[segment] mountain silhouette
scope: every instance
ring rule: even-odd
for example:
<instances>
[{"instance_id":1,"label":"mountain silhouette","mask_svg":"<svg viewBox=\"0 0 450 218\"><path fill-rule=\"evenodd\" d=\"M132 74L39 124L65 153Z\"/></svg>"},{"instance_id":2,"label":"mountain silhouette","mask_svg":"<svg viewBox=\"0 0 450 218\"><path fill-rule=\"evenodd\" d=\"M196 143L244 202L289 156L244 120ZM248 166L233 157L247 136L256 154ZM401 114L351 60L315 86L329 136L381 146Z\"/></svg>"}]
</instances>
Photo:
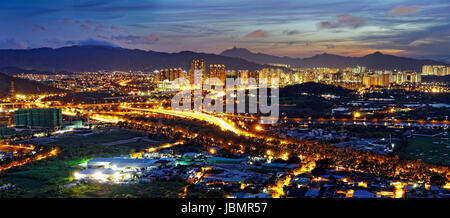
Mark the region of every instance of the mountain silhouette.
<instances>
[{"instance_id":1,"label":"mountain silhouette","mask_svg":"<svg viewBox=\"0 0 450 218\"><path fill-rule=\"evenodd\" d=\"M378 52L361 57L348 57L325 53L316 55L308 58L301 58L281 57L260 53L255 53L243 48L234 48L223 51L220 55L187 51L172 53L138 50L140 49L128 49L116 47L93 45L88 45L84 46L75 46L56 48L17 49L19 50L7 49L0 50L0 71L9 75L14 75L23 72L27 73L36 72L40 73L45 72L50 73L96 71L102 70L111 71L115 70L128 71L150 71L168 68L181 68L188 70L193 59L204 59L208 68L209 64L224 64L228 70L258 70L264 67L265 64L287 64L293 67L329 67L338 68L362 66L372 69L389 69L412 70L420 71L423 65L449 65L442 62L430 60L421 60L390 55L383 54Z\"/></svg>"},{"instance_id":2,"label":"mountain silhouette","mask_svg":"<svg viewBox=\"0 0 450 218\"><path fill-rule=\"evenodd\" d=\"M348 57L326 53L320 54L307 58L301 58L281 57L260 53L255 53L243 48L237 48L236 47L224 51L219 55L231 57L241 58L253 62L261 64L286 64L292 67L302 67L306 68L313 67L323 67L340 68L362 66L372 69L383 69L392 70L396 69L403 70L415 70L420 71L423 65L445 65L449 66L449 64L443 62L431 60L422 60L391 55L383 54L379 52L360 57Z\"/></svg>"},{"instance_id":3,"label":"mountain silhouette","mask_svg":"<svg viewBox=\"0 0 450 218\"><path fill-rule=\"evenodd\" d=\"M73 72L106 70L139 71L151 71L166 68L181 68L188 70L192 59L204 59L208 67L211 64L224 64L228 69L237 70L243 69L254 70L260 69L261 65L238 58L222 56L214 54L199 53L188 51L184 51L176 53L168 53L152 51L148 51L105 46L69 46L71 47L51 48L45 48L14 50L8 49L0 50L0 68L19 68L27 70L46 71L50 72L69 71Z\"/></svg>"}]
</instances>

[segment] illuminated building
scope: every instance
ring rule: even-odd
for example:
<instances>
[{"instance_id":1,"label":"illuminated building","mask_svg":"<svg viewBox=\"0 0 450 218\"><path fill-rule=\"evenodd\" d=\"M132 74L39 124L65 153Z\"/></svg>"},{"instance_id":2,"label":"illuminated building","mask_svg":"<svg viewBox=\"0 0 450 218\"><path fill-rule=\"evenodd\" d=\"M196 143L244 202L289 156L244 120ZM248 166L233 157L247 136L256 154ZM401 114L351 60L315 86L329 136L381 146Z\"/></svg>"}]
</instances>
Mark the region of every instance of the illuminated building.
<instances>
[{"instance_id":1,"label":"illuminated building","mask_svg":"<svg viewBox=\"0 0 450 218\"><path fill-rule=\"evenodd\" d=\"M247 83L249 78L251 78L255 79L256 84L258 81L258 77L259 73L256 71L250 71L252 72L246 71L239 71L239 78L241 78L244 83Z\"/></svg>"},{"instance_id":2,"label":"illuminated building","mask_svg":"<svg viewBox=\"0 0 450 218\"><path fill-rule=\"evenodd\" d=\"M450 73L449 71L450 67L447 67L443 65L424 65L422 68L422 75L429 75L442 76L449 75Z\"/></svg>"},{"instance_id":3,"label":"illuminated building","mask_svg":"<svg viewBox=\"0 0 450 218\"><path fill-rule=\"evenodd\" d=\"M226 75L226 70L225 65L217 64L211 64L209 67L209 78L218 78L221 82L223 84L225 83Z\"/></svg>"},{"instance_id":4,"label":"illuminated building","mask_svg":"<svg viewBox=\"0 0 450 218\"><path fill-rule=\"evenodd\" d=\"M388 73L384 74L381 74L380 86L387 87L390 85L390 74L386 74Z\"/></svg>"},{"instance_id":5,"label":"illuminated building","mask_svg":"<svg viewBox=\"0 0 450 218\"><path fill-rule=\"evenodd\" d=\"M14 81L12 79L10 89L10 93L9 93L11 97L13 97L17 94L16 93L14 85Z\"/></svg>"},{"instance_id":6,"label":"illuminated building","mask_svg":"<svg viewBox=\"0 0 450 218\"><path fill-rule=\"evenodd\" d=\"M283 69L277 68L264 68L259 71L258 78L261 79L267 78L268 85L272 84L271 83L272 78L276 78L280 80L282 73L284 72Z\"/></svg>"},{"instance_id":7,"label":"illuminated building","mask_svg":"<svg viewBox=\"0 0 450 218\"><path fill-rule=\"evenodd\" d=\"M165 80L172 81L179 78L183 77L183 70L180 68L172 68L168 69L162 69L158 71L155 71L156 75L156 80L159 82L161 82Z\"/></svg>"},{"instance_id":8,"label":"illuminated building","mask_svg":"<svg viewBox=\"0 0 450 218\"><path fill-rule=\"evenodd\" d=\"M365 67L358 66L354 68L353 67L352 72L358 74L363 73L367 70L366 69Z\"/></svg>"},{"instance_id":9,"label":"illuminated building","mask_svg":"<svg viewBox=\"0 0 450 218\"><path fill-rule=\"evenodd\" d=\"M380 86L383 87L388 87L390 84L390 75L389 73L381 72L382 73L366 74L364 75L362 81L363 86L367 88L372 87Z\"/></svg>"}]
</instances>

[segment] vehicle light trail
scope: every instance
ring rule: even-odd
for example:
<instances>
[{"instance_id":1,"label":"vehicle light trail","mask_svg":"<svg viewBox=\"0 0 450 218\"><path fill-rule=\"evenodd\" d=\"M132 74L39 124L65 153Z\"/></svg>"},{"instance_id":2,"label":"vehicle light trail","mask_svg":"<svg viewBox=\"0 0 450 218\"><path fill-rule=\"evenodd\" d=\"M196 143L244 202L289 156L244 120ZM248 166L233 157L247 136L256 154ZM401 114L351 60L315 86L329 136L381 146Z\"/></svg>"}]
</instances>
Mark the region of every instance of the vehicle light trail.
<instances>
[{"instance_id":1,"label":"vehicle light trail","mask_svg":"<svg viewBox=\"0 0 450 218\"><path fill-rule=\"evenodd\" d=\"M156 152L157 150L166 149L177 145L181 145L185 143L182 141L177 141L179 142L171 143L167 143L157 147L151 147L144 150L145 151L138 152L131 154L131 157L134 158L141 158L144 153L149 152Z\"/></svg>"},{"instance_id":2,"label":"vehicle light trail","mask_svg":"<svg viewBox=\"0 0 450 218\"><path fill-rule=\"evenodd\" d=\"M34 156L25 158L20 160L15 160L8 163L4 165L0 166L0 172L10 169L14 167L20 166L36 161L42 160L50 157L55 156L59 154L59 149L57 148L53 148L53 149L45 153L38 154Z\"/></svg>"},{"instance_id":3,"label":"vehicle light trail","mask_svg":"<svg viewBox=\"0 0 450 218\"><path fill-rule=\"evenodd\" d=\"M207 114L201 113L187 112L170 110L162 109L147 109L135 108L123 106L121 106L121 108L131 110L143 111L148 112L157 113L175 116L185 118L197 119L200 120L205 121L211 124L219 126L221 129L230 131L238 135L242 135L251 137L255 137L255 135L246 131L240 129L220 118Z\"/></svg>"}]
</instances>

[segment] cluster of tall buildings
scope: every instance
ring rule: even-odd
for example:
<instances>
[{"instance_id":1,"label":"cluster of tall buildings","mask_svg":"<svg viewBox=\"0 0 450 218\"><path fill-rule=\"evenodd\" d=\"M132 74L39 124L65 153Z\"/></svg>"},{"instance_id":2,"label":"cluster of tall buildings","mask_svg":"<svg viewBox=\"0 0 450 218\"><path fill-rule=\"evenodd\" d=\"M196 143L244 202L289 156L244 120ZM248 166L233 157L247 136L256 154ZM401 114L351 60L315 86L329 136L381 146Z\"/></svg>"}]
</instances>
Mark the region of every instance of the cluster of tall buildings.
<instances>
[{"instance_id":1,"label":"cluster of tall buildings","mask_svg":"<svg viewBox=\"0 0 450 218\"><path fill-rule=\"evenodd\" d=\"M372 87L380 86L381 87L387 87L391 85L391 84L395 84L400 85L406 83L420 83L421 81L421 77L420 73L414 72L394 72L386 71L388 72L376 73L368 73L363 76L362 81L363 86L367 88Z\"/></svg>"},{"instance_id":2,"label":"cluster of tall buildings","mask_svg":"<svg viewBox=\"0 0 450 218\"><path fill-rule=\"evenodd\" d=\"M159 83L163 83L163 82L167 83L179 78L187 78L191 84L194 84L195 78L195 71L200 71L201 81L199 77L198 79L202 82L207 78L218 78L223 85L225 82L227 73L225 65L221 64L210 64L207 74L205 61L201 59L200 60L192 60L190 68L188 73L184 71L180 68L162 69L154 72L156 79Z\"/></svg>"},{"instance_id":3,"label":"cluster of tall buildings","mask_svg":"<svg viewBox=\"0 0 450 218\"><path fill-rule=\"evenodd\" d=\"M372 71L360 66L352 68L339 69L329 68L283 68L274 66L251 72L247 70L233 71L227 71L225 65L221 64L210 64L208 69L204 60L201 59L197 60L192 60L188 74L180 68L170 69L163 69L157 72L156 77L159 82L169 83L175 79L182 77L188 78L191 84L194 84L196 71L200 71L202 84L208 78L218 78L220 82L224 85L227 77L239 77L245 81L252 77L258 83L261 78L267 78L270 85L272 78L278 78L280 87L309 82L314 82L332 84L353 84L352 87L360 87L364 88L375 87L388 87L391 85L401 85L407 83L421 83L421 75L431 75L444 76L450 74L450 67L439 65L427 65L423 66L422 72L399 71L383 70Z\"/></svg>"},{"instance_id":4,"label":"cluster of tall buildings","mask_svg":"<svg viewBox=\"0 0 450 218\"><path fill-rule=\"evenodd\" d=\"M428 75L443 76L450 75L450 66L438 65L424 65L422 68L422 75Z\"/></svg>"},{"instance_id":5,"label":"cluster of tall buildings","mask_svg":"<svg viewBox=\"0 0 450 218\"><path fill-rule=\"evenodd\" d=\"M393 84L416 83L421 83L421 73L404 71L387 71L389 70L381 71L368 71L363 67L355 67L357 68L340 69L320 68L298 69L291 69L291 71L287 73L280 69L263 69L259 72L259 76L266 77L272 76L274 75L279 77L281 87L289 85L311 82L334 84L355 84L355 87L387 87Z\"/></svg>"},{"instance_id":6,"label":"cluster of tall buildings","mask_svg":"<svg viewBox=\"0 0 450 218\"><path fill-rule=\"evenodd\" d=\"M171 68L169 69L162 69L158 71L155 71L155 76L157 81L162 81L167 80L172 81L179 78L184 78L186 73L185 71L184 71L180 68Z\"/></svg>"}]
</instances>

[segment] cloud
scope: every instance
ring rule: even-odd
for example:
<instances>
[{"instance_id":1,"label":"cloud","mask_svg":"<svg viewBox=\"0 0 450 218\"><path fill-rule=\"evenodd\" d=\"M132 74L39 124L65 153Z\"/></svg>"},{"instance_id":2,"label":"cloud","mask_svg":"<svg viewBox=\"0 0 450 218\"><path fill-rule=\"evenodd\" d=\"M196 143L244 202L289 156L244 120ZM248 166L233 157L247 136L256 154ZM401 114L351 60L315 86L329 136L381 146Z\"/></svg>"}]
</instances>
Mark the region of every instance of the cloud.
<instances>
[{"instance_id":1,"label":"cloud","mask_svg":"<svg viewBox=\"0 0 450 218\"><path fill-rule=\"evenodd\" d=\"M90 1L78 4L73 5L74 8L81 8L79 9L91 8L99 6L103 6L108 4L111 2L109 1L100 1L96 0L98 1Z\"/></svg>"},{"instance_id":2,"label":"cloud","mask_svg":"<svg viewBox=\"0 0 450 218\"><path fill-rule=\"evenodd\" d=\"M266 38L270 35L264 31L260 29L259 29L257 30L256 30L250 33L245 36L247 38Z\"/></svg>"},{"instance_id":3,"label":"cloud","mask_svg":"<svg viewBox=\"0 0 450 218\"><path fill-rule=\"evenodd\" d=\"M81 24L80 27L81 28L84 30L88 30L91 28L89 26L85 24Z\"/></svg>"},{"instance_id":4,"label":"cloud","mask_svg":"<svg viewBox=\"0 0 450 218\"><path fill-rule=\"evenodd\" d=\"M94 29L94 31L99 31L107 28L107 27L101 24L97 24Z\"/></svg>"},{"instance_id":5,"label":"cloud","mask_svg":"<svg viewBox=\"0 0 450 218\"><path fill-rule=\"evenodd\" d=\"M150 28L146 25L140 24L129 24L127 25L131 27L142 28Z\"/></svg>"},{"instance_id":6,"label":"cloud","mask_svg":"<svg viewBox=\"0 0 450 218\"><path fill-rule=\"evenodd\" d=\"M77 45L86 46L90 45L99 46L106 46L115 47L117 46L112 43L104 40L92 39L94 38L88 38L90 39L80 40L69 40L64 43L67 45Z\"/></svg>"},{"instance_id":7,"label":"cloud","mask_svg":"<svg viewBox=\"0 0 450 218\"><path fill-rule=\"evenodd\" d=\"M41 9L39 10L33 11L27 14L29 16L38 16L50 14L59 12L62 10L58 9Z\"/></svg>"},{"instance_id":8,"label":"cloud","mask_svg":"<svg viewBox=\"0 0 450 218\"><path fill-rule=\"evenodd\" d=\"M25 49L29 48L28 43L16 40L17 39L6 39L2 41L0 41L0 48L5 49Z\"/></svg>"},{"instance_id":9,"label":"cloud","mask_svg":"<svg viewBox=\"0 0 450 218\"><path fill-rule=\"evenodd\" d=\"M331 21L322 21L316 24L319 30L320 29L328 29L344 27L355 28L357 28L365 24L365 19L362 17L353 16L348 14L339 14L334 17L335 19Z\"/></svg>"},{"instance_id":10,"label":"cloud","mask_svg":"<svg viewBox=\"0 0 450 218\"><path fill-rule=\"evenodd\" d=\"M295 35L301 33L299 31L295 30L286 30L282 32L284 33L282 34L289 35Z\"/></svg>"},{"instance_id":11,"label":"cloud","mask_svg":"<svg viewBox=\"0 0 450 218\"><path fill-rule=\"evenodd\" d=\"M65 25L73 24L71 23L73 22L72 19L68 18L65 18L61 20L61 23Z\"/></svg>"},{"instance_id":12,"label":"cloud","mask_svg":"<svg viewBox=\"0 0 450 218\"><path fill-rule=\"evenodd\" d=\"M121 35L111 36L110 38L111 40L122 41L128 44L152 44L158 41L159 41L159 39L156 35L152 34L150 35L139 36L137 35Z\"/></svg>"},{"instance_id":13,"label":"cloud","mask_svg":"<svg viewBox=\"0 0 450 218\"><path fill-rule=\"evenodd\" d=\"M397 15L402 15L411 14L417 12L420 8L420 6L414 5L410 6L399 6L395 8L391 11L392 14Z\"/></svg>"}]
</instances>

